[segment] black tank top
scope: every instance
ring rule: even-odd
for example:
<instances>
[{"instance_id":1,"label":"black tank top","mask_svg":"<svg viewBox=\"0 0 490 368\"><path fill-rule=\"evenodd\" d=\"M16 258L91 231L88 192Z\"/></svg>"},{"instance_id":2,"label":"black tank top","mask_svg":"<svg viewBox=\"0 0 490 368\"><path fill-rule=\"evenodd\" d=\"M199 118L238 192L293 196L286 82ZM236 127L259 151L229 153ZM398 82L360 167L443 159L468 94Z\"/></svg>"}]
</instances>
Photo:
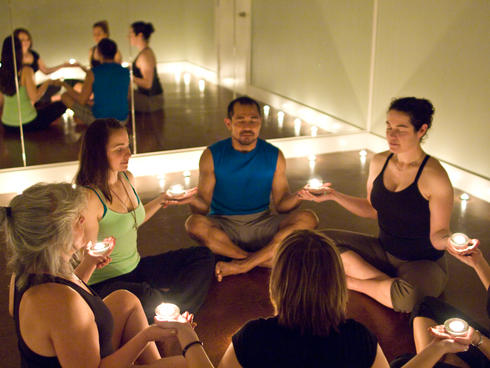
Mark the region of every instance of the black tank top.
<instances>
[{"instance_id":1,"label":"black tank top","mask_svg":"<svg viewBox=\"0 0 490 368\"><path fill-rule=\"evenodd\" d=\"M145 95L152 96L161 94L163 91L157 72L156 65L154 68L154 74L151 88L150 89L146 89L138 86L138 91L143 94ZM134 77L140 78L144 77L143 76L140 69L136 66L136 62L139 56L144 50L143 48L133 62L132 67Z\"/></svg>"},{"instance_id":2,"label":"black tank top","mask_svg":"<svg viewBox=\"0 0 490 368\"><path fill-rule=\"evenodd\" d=\"M392 152L386 160L381 172L374 180L370 198L373 206L378 212L379 240L383 248L392 255L404 260L437 260L445 253L434 248L430 240L430 215L429 202L421 194L417 185L418 180L426 163L430 156L426 155L418 170L414 182L406 188L398 192L393 192L386 189L383 180L384 171L393 154Z\"/></svg>"},{"instance_id":3,"label":"black tank top","mask_svg":"<svg viewBox=\"0 0 490 368\"><path fill-rule=\"evenodd\" d=\"M97 66L101 65L101 62L94 57L95 55L96 46L94 46L91 48L90 61L91 69L95 68Z\"/></svg>"},{"instance_id":4,"label":"black tank top","mask_svg":"<svg viewBox=\"0 0 490 368\"><path fill-rule=\"evenodd\" d=\"M100 354L101 359L113 353L112 341L111 340L114 326L112 315L110 311L99 296L91 289L88 289L95 295L92 295L76 284L68 280L58 277L46 274L40 275L34 275L30 274L26 285L19 291L16 286L14 293L14 318L18 340L18 346L21 358L21 366L24 368L37 367L35 368L46 367L61 367L59 362L56 356L48 357L40 355L32 351L25 343L20 333L19 316L18 314L20 302L23 295L30 287L46 283L57 283L69 286L77 292L87 303L92 310L94 314L99 336Z\"/></svg>"},{"instance_id":5,"label":"black tank top","mask_svg":"<svg viewBox=\"0 0 490 368\"><path fill-rule=\"evenodd\" d=\"M30 50L31 53L33 57L33 60L31 64L24 64L25 66L29 66L33 69L34 73L38 71L39 69L39 60L40 56L36 51L32 50Z\"/></svg>"}]
</instances>

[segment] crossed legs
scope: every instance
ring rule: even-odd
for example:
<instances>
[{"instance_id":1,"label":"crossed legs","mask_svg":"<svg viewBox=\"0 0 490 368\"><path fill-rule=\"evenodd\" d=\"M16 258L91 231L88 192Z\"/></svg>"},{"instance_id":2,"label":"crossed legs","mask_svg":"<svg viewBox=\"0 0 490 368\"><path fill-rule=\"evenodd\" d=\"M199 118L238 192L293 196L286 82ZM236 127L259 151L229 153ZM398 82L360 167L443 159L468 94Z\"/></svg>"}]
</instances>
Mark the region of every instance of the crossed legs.
<instances>
[{"instance_id":1,"label":"crossed legs","mask_svg":"<svg viewBox=\"0 0 490 368\"><path fill-rule=\"evenodd\" d=\"M232 241L228 235L215 223L206 216L194 214L189 217L186 222L186 229L190 236L196 239L209 248L213 253L232 258L230 262L221 261L217 262L215 268L215 274L219 282L223 277L236 274L245 273L258 266L267 267L271 267L272 258L276 247L285 237L295 230L302 229L314 229L318 224L318 218L312 211L306 210L299 210L288 214L280 223L277 231L269 242L265 246L254 252L247 252Z\"/></svg>"}]
</instances>

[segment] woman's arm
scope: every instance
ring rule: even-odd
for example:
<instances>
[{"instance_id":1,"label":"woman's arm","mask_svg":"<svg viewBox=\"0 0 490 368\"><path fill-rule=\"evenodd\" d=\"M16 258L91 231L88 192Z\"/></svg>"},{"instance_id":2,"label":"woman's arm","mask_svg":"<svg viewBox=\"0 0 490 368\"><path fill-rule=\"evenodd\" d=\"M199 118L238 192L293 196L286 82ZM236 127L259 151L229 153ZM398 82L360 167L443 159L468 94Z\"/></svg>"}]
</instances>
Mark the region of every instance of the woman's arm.
<instances>
[{"instance_id":1,"label":"woman's arm","mask_svg":"<svg viewBox=\"0 0 490 368\"><path fill-rule=\"evenodd\" d=\"M34 78L34 73L32 68L27 66L23 66L21 73L21 85L25 86L28 96L32 104L36 103L45 93L49 85L54 82L50 80L47 80L38 88L35 83Z\"/></svg>"},{"instance_id":2,"label":"woman's arm","mask_svg":"<svg viewBox=\"0 0 490 368\"><path fill-rule=\"evenodd\" d=\"M224 354L218 366L218 368L242 368L242 367L238 361L234 348L233 343L230 343L230 344Z\"/></svg>"},{"instance_id":3,"label":"woman's arm","mask_svg":"<svg viewBox=\"0 0 490 368\"><path fill-rule=\"evenodd\" d=\"M88 101L92 92L93 88L94 76L93 71L89 70L86 75L85 79L83 83L82 91L80 93L74 90L68 83L62 82L62 84L69 96L73 98L77 102L82 105L85 105Z\"/></svg>"},{"instance_id":4,"label":"woman's arm","mask_svg":"<svg viewBox=\"0 0 490 368\"><path fill-rule=\"evenodd\" d=\"M149 89L152 87L154 75L154 70L156 63L156 61L152 51L148 49L141 53L136 62L137 67L141 70L142 78L133 77L133 79L136 85L140 87L145 89Z\"/></svg>"},{"instance_id":5,"label":"woman's arm","mask_svg":"<svg viewBox=\"0 0 490 368\"><path fill-rule=\"evenodd\" d=\"M64 63L53 67L47 67L44 62L40 57L38 60L39 70L40 70L45 74L50 74L64 67L71 67L75 65L73 65L67 62Z\"/></svg>"}]
</instances>

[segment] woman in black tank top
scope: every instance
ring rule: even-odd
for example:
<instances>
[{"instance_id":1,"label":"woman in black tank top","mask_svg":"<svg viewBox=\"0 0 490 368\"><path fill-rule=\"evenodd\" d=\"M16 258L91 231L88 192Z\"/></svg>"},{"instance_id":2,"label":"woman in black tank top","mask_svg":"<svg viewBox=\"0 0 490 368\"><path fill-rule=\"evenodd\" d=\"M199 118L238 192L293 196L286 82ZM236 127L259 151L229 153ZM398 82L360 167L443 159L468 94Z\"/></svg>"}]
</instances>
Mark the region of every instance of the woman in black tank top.
<instances>
[{"instance_id":1,"label":"woman in black tank top","mask_svg":"<svg viewBox=\"0 0 490 368\"><path fill-rule=\"evenodd\" d=\"M54 367L79 365L82 360L86 367L98 367L103 359L106 363L123 367L130 366L137 360L140 364L149 364L161 358L154 341L173 335L178 337L181 343L190 348L198 338L188 322L149 326L139 300L132 294L124 290L116 291L102 300L84 281L96 267L103 267L110 259L108 255L93 255L87 249L85 234L87 203L86 192L80 187L72 188L71 184L36 184L14 198L7 207L0 207L0 224L5 223L6 242L9 250L9 265L13 273L11 284L9 311L14 318L23 367ZM192 347L187 355L205 356L204 351ZM174 357L168 364L184 363L184 357ZM79 256L86 259L74 270L73 265ZM167 328L174 328L177 333L173 333ZM164 357L161 367L167 364Z\"/></svg>"}]
</instances>

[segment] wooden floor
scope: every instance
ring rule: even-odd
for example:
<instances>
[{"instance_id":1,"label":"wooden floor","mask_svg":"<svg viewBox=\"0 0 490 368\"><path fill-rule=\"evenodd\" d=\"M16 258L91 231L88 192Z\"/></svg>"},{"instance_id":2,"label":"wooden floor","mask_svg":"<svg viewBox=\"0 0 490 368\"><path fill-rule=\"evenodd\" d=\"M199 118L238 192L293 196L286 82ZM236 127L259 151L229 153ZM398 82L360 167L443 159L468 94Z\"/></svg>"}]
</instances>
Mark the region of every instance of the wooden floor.
<instances>
[{"instance_id":1,"label":"wooden floor","mask_svg":"<svg viewBox=\"0 0 490 368\"><path fill-rule=\"evenodd\" d=\"M206 350L214 363L218 363L233 334L248 320L272 315L272 307L268 298L268 282L269 270L259 268L243 275L228 277L221 284L215 281L212 285L205 303L196 317L198 334L204 342ZM205 91L215 96L209 106L199 100L181 100L184 109L179 109L178 96L181 92L175 91L175 96L166 88L165 118L158 114L150 114L138 117L138 146L141 152L189 146L203 146L226 136L222 120L227 104L232 97L231 91L210 87ZM287 172L291 190L301 188L312 174L318 175L332 182L335 188L348 194L364 196L368 164L360 161L358 151L318 155L313 169L306 158L287 159ZM413 351L413 339L408 323L408 316L386 308L364 295L352 291L349 295L348 316L363 323L376 334L387 357L391 359L400 354ZM160 211L139 229L139 248L142 255L149 255L196 244L185 234L184 221L191 211L186 207L171 207ZM449 283L442 297L486 325L490 325L485 309L486 294L476 276L469 268L452 258L448 258L450 277ZM469 200L464 210L458 197L460 192L456 190L451 225L453 231L464 232L481 240L484 253L490 260L490 204L475 198ZM0 262L0 367L18 367L19 363L13 322L7 314L8 282L9 276L5 270L5 257L1 257ZM302 204L302 208L312 208L320 217L320 228L339 228L373 234L377 232L376 221L356 217L334 203L306 203ZM51 131L63 143L57 152L44 140L47 136L30 137L36 149L43 158L27 160L32 163L48 160L57 161L75 160L79 142L77 136L82 132L72 128L68 134L63 133L63 124ZM148 187L149 178L141 177L136 179L144 203L153 197L161 190L155 181L155 187ZM265 122L263 138L278 137L281 130L272 123L269 131ZM182 173L175 173L166 177L168 183L180 180ZM191 176L189 186L197 184L197 172L193 171ZM293 130L292 118L285 122L284 129ZM1 239L0 248L5 255L5 245ZM202 123L219 122L215 125Z\"/></svg>"}]
</instances>

